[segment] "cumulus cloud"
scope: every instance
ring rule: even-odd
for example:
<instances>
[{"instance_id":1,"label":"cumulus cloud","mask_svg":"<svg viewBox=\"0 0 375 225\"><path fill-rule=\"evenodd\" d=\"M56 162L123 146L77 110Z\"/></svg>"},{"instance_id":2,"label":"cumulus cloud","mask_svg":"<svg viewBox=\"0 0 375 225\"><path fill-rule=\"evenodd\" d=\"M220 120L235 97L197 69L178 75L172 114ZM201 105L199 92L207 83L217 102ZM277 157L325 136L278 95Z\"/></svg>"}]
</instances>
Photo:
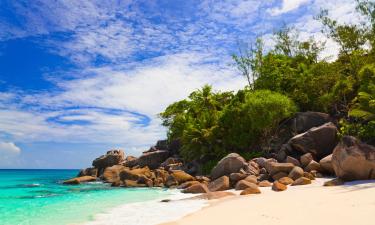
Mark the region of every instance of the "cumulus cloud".
<instances>
[{"instance_id":1,"label":"cumulus cloud","mask_svg":"<svg viewBox=\"0 0 375 225\"><path fill-rule=\"evenodd\" d=\"M55 81L59 91L23 95L19 104L11 104L10 95L2 102L0 100L0 123L3 129L17 140L22 141L50 141L103 143L105 142L125 144L130 147L154 143L157 139L165 137L165 129L160 126L161 122L157 115L168 105L175 101L183 99L191 92L206 84L211 84L215 89L224 90L236 90L243 87L246 83L245 78L239 75L230 67L211 64L212 56L206 54L192 53L182 53L157 58L140 64L129 70L110 66L90 68L80 73L84 73L76 79ZM28 110L24 110L25 106L28 106ZM91 76L85 76L87 72ZM16 126L20 123L24 126Z\"/></svg>"},{"instance_id":2,"label":"cumulus cloud","mask_svg":"<svg viewBox=\"0 0 375 225\"><path fill-rule=\"evenodd\" d=\"M16 155L21 153L21 149L12 142L0 142L0 156L12 155Z\"/></svg>"},{"instance_id":3,"label":"cumulus cloud","mask_svg":"<svg viewBox=\"0 0 375 225\"><path fill-rule=\"evenodd\" d=\"M186 4L183 11L173 4L165 6L162 14L152 2L108 0L104 3L89 0L77 1L57 0L52 9L48 0L39 0L34 4L25 5L12 1L13 9L18 15L17 27L8 19L0 17L0 40L45 35L42 45L52 52L71 60L76 68L47 76L54 85L53 89L33 93L25 91L10 91L0 93L0 137L10 137L15 141L45 141L83 143L113 143L136 149L154 143L157 139L165 137L165 130L160 124L160 120L157 115L170 103L187 97L188 94L206 84L210 84L220 90L237 90L247 83L229 64L231 53L235 52L238 39L251 41L258 35L264 35L268 48L272 43L271 33L284 21L301 29L301 39L313 36L328 43L327 55L337 52L338 46L319 32L322 27L313 17L323 8L327 8L335 19L346 22L355 19L354 0L283 0L279 6L275 3L281 1L231 0L216 1L204 0L197 4ZM293 13L306 4L310 10L301 16ZM278 17L292 12L294 17Z\"/></svg>"}]
</instances>

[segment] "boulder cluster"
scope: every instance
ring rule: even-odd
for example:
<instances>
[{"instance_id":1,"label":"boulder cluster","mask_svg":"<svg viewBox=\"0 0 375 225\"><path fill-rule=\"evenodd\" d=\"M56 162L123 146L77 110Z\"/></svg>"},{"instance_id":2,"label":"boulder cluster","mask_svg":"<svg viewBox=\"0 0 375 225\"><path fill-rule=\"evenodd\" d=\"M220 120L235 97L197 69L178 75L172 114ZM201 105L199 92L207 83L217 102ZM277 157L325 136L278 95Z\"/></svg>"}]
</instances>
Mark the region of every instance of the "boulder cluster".
<instances>
[{"instance_id":1,"label":"boulder cluster","mask_svg":"<svg viewBox=\"0 0 375 225\"><path fill-rule=\"evenodd\" d=\"M126 156L123 150L112 150L92 162L93 167L81 170L77 177L63 182L67 184L77 184L98 179L110 183L114 186L129 187L155 187L180 188L185 193L204 193L204 198L209 199L223 197L229 195L221 192L230 189L241 190L241 195L256 194L262 193L258 187L269 187L275 191L285 191L289 184L293 186L310 184L317 177L321 177L325 175L336 176L338 179L326 183L325 186L340 185L343 181L369 179L375 179L375 147L362 143L354 137L343 137L340 142L336 125L327 114L315 112L298 113L291 121L291 130L295 133L280 148L277 152L267 157L254 158L248 161L236 153L231 153L221 159L208 175L204 176L197 174L197 170L192 163L186 163L177 155L178 143L169 144L165 141L161 141L137 158L132 156Z\"/></svg>"}]
</instances>

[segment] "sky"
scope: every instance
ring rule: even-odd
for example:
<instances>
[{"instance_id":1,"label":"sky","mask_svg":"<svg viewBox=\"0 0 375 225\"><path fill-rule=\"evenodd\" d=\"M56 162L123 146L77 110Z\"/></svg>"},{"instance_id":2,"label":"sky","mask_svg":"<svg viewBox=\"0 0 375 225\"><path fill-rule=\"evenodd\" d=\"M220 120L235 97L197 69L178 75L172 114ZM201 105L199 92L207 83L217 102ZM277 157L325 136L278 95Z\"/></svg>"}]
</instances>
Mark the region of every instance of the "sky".
<instances>
[{"instance_id":1,"label":"sky","mask_svg":"<svg viewBox=\"0 0 375 225\"><path fill-rule=\"evenodd\" d=\"M80 0L0 0L0 168L81 168L90 166L92 160L110 149L119 148L124 149L127 155L138 155L159 140L166 138L166 129L162 127L158 114L170 104L187 97L189 93L206 84L212 85L215 90L237 90L246 86L246 80L233 65L230 55L237 52L239 42L253 42L256 37L263 37L266 47L273 44L272 33L286 24L296 27L300 32L300 39L312 37L327 42L323 57L334 57L337 52L337 45L320 33L322 26L314 18L321 9L329 9L331 17L343 22L352 22L356 17L354 0L202 0L198 1L192 0L110 0L102 1Z\"/></svg>"}]
</instances>

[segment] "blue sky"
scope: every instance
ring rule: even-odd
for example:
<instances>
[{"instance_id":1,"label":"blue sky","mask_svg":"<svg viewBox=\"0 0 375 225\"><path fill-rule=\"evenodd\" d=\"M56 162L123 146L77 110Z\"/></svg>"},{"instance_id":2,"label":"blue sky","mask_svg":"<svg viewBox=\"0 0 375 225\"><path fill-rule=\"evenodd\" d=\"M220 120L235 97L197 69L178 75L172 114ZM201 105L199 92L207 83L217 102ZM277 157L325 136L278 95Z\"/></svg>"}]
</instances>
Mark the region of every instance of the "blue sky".
<instances>
[{"instance_id":1,"label":"blue sky","mask_svg":"<svg viewBox=\"0 0 375 225\"><path fill-rule=\"evenodd\" d=\"M332 16L342 22L355 21L354 0L272 0L268 1L252 0L226 0L222 1L206 0L197 1L191 0L118 1L24 0L0 0L0 168L77 168L89 166L93 158L112 148L123 148L128 155L138 155L158 140L165 137L165 131L157 116L168 104L186 97L189 93L205 84L210 84L221 90L237 90L245 85L246 81L232 65L230 55L236 52L237 42L251 42L257 36L263 37L267 46L272 46L271 33L285 24L293 25L300 30L300 39L314 37L327 43L326 56L336 55L337 46L320 33L321 25L312 18L323 8L329 9Z\"/></svg>"}]
</instances>

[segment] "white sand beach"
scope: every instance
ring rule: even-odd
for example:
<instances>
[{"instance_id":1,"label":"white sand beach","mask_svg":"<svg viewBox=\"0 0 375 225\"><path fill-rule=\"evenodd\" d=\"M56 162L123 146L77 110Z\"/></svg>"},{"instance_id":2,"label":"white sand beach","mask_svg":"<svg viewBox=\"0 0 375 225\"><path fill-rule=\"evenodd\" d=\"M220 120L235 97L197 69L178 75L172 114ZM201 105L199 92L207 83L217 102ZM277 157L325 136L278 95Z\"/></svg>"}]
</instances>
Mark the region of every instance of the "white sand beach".
<instances>
[{"instance_id":1,"label":"white sand beach","mask_svg":"<svg viewBox=\"0 0 375 225\"><path fill-rule=\"evenodd\" d=\"M189 215L179 220L163 225L194 225L201 224L230 225L245 224L268 225L318 225L334 224L347 225L375 225L375 180L367 181L363 181L349 182L342 186L330 187L323 187L322 184L329 179L321 178L313 181L313 184L304 186L288 186L287 190L283 192L273 192L270 187L265 188L261 188L262 193L258 195L239 196L229 197L225 199L212 201L210 205L195 213Z\"/></svg>"}]
</instances>

